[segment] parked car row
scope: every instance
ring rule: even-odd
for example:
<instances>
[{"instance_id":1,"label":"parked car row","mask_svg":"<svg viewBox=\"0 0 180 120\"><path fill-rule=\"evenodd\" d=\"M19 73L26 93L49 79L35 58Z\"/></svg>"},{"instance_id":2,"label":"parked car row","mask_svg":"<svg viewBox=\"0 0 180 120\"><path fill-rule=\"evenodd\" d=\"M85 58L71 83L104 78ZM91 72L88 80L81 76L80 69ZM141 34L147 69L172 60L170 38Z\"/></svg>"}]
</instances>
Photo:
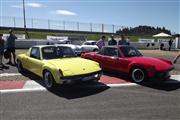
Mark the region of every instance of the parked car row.
<instances>
[{"instance_id":1,"label":"parked car row","mask_svg":"<svg viewBox=\"0 0 180 120\"><path fill-rule=\"evenodd\" d=\"M82 45L78 45L70 44L72 43L68 40L61 40L54 42L55 41L48 42L48 45L60 44L61 46L63 44L65 47L66 45L72 48L73 49L75 49L75 54L77 52L78 55L80 55L80 53L87 52L95 52L99 50L98 46L96 45L96 41L85 41Z\"/></svg>"},{"instance_id":2,"label":"parked car row","mask_svg":"<svg viewBox=\"0 0 180 120\"><path fill-rule=\"evenodd\" d=\"M52 88L58 84L69 84L88 81L94 82L98 82L102 74L102 69L110 70L112 71L116 71L127 74L134 82L138 83L142 83L150 78L155 77L162 79L166 79L170 77L169 72L174 68L172 63L167 60L162 58L144 57L137 49L132 46L125 46L127 45L119 46L108 46L104 47L98 52L93 52L85 53L81 54L81 58L74 54L79 54L80 52L79 47L71 45L67 45L61 44L63 45L48 45L32 46L26 54L22 54L18 55L17 60L17 66L19 72L24 72L25 69L41 77L44 81L46 88Z\"/></svg>"}]
</instances>

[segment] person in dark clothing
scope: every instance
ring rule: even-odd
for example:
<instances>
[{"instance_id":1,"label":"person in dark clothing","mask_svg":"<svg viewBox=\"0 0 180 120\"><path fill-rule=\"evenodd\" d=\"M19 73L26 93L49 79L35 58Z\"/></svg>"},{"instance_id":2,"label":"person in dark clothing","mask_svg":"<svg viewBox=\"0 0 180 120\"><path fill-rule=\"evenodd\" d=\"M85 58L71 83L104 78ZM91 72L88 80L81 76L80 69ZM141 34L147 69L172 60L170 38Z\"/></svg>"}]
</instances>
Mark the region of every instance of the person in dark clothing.
<instances>
[{"instance_id":1,"label":"person in dark clothing","mask_svg":"<svg viewBox=\"0 0 180 120\"><path fill-rule=\"evenodd\" d=\"M169 44L169 51L171 51L171 47L173 42L171 38L168 42Z\"/></svg>"},{"instance_id":2,"label":"person in dark clothing","mask_svg":"<svg viewBox=\"0 0 180 120\"><path fill-rule=\"evenodd\" d=\"M9 67L4 65L3 62L4 48L4 44L5 42L3 38L2 39L3 35L4 34L0 34L0 68L3 69L3 68L8 69Z\"/></svg>"},{"instance_id":3,"label":"person in dark clothing","mask_svg":"<svg viewBox=\"0 0 180 120\"><path fill-rule=\"evenodd\" d=\"M150 45L150 43L147 43L146 47L149 47Z\"/></svg>"},{"instance_id":4,"label":"person in dark clothing","mask_svg":"<svg viewBox=\"0 0 180 120\"><path fill-rule=\"evenodd\" d=\"M113 34L111 37L111 40L109 40L108 45L117 45L117 41L115 40Z\"/></svg>"},{"instance_id":5,"label":"person in dark clothing","mask_svg":"<svg viewBox=\"0 0 180 120\"><path fill-rule=\"evenodd\" d=\"M121 35L121 40L119 40L118 45L128 45L128 43L125 39L124 35Z\"/></svg>"},{"instance_id":6,"label":"person in dark clothing","mask_svg":"<svg viewBox=\"0 0 180 120\"><path fill-rule=\"evenodd\" d=\"M0 66L3 67L4 65L2 62L3 57L4 53L4 39L2 39L3 34L0 34Z\"/></svg>"},{"instance_id":7,"label":"person in dark clothing","mask_svg":"<svg viewBox=\"0 0 180 120\"><path fill-rule=\"evenodd\" d=\"M160 50L165 50L164 47L164 43L160 43Z\"/></svg>"},{"instance_id":8,"label":"person in dark clothing","mask_svg":"<svg viewBox=\"0 0 180 120\"><path fill-rule=\"evenodd\" d=\"M17 38L14 33L13 30L10 30L9 33L10 35L7 40L7 50L9 54L9 62L6 64L11 64L12 66L12 58L11 53L13 55L14 63L16 66L16 61L15 48L15 39L17 39Z\"/></svg>"}]
</instances>

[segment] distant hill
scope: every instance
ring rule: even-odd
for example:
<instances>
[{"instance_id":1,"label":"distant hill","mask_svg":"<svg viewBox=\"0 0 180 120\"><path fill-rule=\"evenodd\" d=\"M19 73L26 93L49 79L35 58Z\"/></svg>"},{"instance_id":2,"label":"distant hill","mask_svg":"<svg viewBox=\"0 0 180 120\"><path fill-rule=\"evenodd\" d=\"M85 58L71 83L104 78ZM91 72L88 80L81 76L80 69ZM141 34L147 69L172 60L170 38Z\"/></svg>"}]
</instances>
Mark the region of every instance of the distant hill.
<instances>
[{"instance_id":1,"label":"distant hill","mask_svg":"<svg viewBox=\"0 0 180 120\"><path fill-rule=\"evenodd\" d=\"M121 34L133 35L142 36L151 36L155 34L157 34L161 32L163 32L171 35L171 31L167 29L164 27L160 28L162 27L145 26L144 24L144 26L140 26L132 28L133 27L128 27L121 29L117 31L116 32L116 33Z\"/></svg>"}]
</instances>

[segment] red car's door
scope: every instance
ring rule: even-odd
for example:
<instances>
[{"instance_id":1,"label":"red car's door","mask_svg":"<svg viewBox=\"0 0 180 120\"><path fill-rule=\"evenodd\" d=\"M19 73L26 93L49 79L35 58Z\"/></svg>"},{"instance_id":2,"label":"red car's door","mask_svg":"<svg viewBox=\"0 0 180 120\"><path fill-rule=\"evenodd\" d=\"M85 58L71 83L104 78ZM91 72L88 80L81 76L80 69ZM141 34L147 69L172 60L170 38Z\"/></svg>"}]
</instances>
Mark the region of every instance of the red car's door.
<instances>
[{"instance_id":1,"label":"red car's door","mask_svg":"<svg viewBox=\"0 0 180 120\"><path fill-rule=\"evenodd\" d=\"M116 47L106 47L102 48L104 49L102 58L101 59L101 64L103 68L107 69L116 70L116 62L118 61L116 61L118 57L118 51Z\"/></svg>"},{"instance_id":2,"label":"red car's door","mask_svg":"<svg viewBox=\"0 0 180 120\"><path fill-rule=\"evenodd\" d=\"M105 56L104 55L103 60L102 66L107 69L114 70L118 69L117 68L117 63L116 65L117 61L117 57Z\"/></svg>"},{"instance_id":3,"label":"red car's door","mask_svg":"<svg viewBox=\"0 0 180 120\"><path fill-rule=\"evenodd\" d=\"M131 59L127 58L124 54L125 51L121 51L123 50L120 48L118 48L118 50L119 58L118 58L116 63L117 65L117 70L124 73L128 73L129 71L129 64L133 61Z\"/></svg>"},{"instance_id":4,"label":"red car's door","mask_svg":"<svg viewBox=\"0 0 180 120\"><path fill-rule=\"evenodd\" d=\"M131 61L126 58L122 58L120 57L116 59L116 70L124 73L128 73L128 66L130 62Z\"/></svg>"},{"instance_id":5,"label":"red car's door","mask_svg":"<svg viewBox=\"0 0 180 120\"><path fill-rule=\"evenodd\" d=\"M97 54L96 54L93 59L93 60L97 62L102 66L103 64L103 55Z\"/></svg>"},{"instance_id":6,"label":"red car's door","mask_svg":"<svg viewBox=\"0 0 180 120\"><path fill-rule=\"evenodd\" d=\"M99 63L102 68L104 64L103 65L104 61L103 63L104 57L104 48L102 48L99 52L94 55L93 60Z\"/></svg>"}]
</instances>

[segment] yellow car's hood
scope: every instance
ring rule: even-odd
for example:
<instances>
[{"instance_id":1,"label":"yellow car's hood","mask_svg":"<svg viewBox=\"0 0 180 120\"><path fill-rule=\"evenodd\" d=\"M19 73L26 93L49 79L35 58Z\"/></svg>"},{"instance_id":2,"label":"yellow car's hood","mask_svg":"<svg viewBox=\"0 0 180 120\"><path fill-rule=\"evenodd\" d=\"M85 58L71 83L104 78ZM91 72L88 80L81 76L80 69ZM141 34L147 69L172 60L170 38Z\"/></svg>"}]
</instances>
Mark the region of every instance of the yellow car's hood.
<instances>
[{"instance_id":1,"label":"yellow car's hood","mask_svg":"<svg viewBox=\"0 0 180 120\"><path fill-rule=\"evenodd\" d=\"M99 71L102 69L100 68L98 63L93 61L81 58L59 58L61 59L57 59L47 60L48 63L53 65L60 69L63 73L64 76L66 76L79 75L86 74L94 72Z\"/></svg>"}]
</instances>

